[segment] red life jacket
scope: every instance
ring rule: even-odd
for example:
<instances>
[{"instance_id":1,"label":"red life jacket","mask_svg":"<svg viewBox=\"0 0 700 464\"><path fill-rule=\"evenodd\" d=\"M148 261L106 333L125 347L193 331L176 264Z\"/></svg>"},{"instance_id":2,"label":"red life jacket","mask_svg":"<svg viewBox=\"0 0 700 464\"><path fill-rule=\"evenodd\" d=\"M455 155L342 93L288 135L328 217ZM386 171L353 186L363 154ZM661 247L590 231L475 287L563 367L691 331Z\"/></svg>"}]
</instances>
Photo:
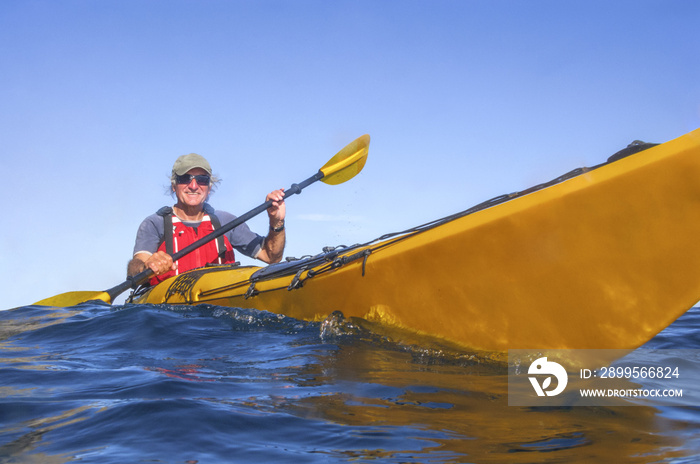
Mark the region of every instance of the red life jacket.
<instances>
[{"instance_id":1,"label":"red life jacket","mask_svg":"<svg viewBox=\"0 0 700 464\"><path fill-rule=\"evenodd\" d=\"M168 234L168 229L172 230L172 241L168 240L167 234L157 251L164 251L172 255L182 249L221 226L214 213L205 214L200 224L196 227L189 227L173 214L171 208L165 207L158 211L158 214L164 217L164 233ZM234 263L235 259L233 248L228 238L224 235L205 244L176 261L177 269L161 275L152 277L150 281L151 285L155 285L170 277L198 267L202 267L209 263L225 264Z\"/></svg>"}]
</instances>

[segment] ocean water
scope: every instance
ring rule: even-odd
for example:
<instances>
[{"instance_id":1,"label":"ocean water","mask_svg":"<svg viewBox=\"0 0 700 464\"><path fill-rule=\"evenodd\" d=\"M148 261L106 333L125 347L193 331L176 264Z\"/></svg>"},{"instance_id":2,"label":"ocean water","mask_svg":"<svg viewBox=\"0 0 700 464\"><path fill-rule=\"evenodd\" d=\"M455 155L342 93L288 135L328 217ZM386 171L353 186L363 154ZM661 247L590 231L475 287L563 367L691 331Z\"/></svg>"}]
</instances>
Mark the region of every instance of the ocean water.
<instances>
[{"instance_id":1,"label":"ocean water","mask_svg":"<svg viewBox=\"0 0 700 464\"><path fill-rule=\"evenodd\" d=\"M113 306L88 302L71 308L23 307L0 312L0 463L321 463L344 462L400 463L688 463L700 461L700 408L689 406L655 407L648 406L543 408L507 406L507 368L466 353L447 352L431 347L393 343L340 318L314 324L259 311L224 308L207 305L193 307L135 305ZM646 348L700 349L700 309L694 308L647 344Z\"/></svg>"}]
</instances>

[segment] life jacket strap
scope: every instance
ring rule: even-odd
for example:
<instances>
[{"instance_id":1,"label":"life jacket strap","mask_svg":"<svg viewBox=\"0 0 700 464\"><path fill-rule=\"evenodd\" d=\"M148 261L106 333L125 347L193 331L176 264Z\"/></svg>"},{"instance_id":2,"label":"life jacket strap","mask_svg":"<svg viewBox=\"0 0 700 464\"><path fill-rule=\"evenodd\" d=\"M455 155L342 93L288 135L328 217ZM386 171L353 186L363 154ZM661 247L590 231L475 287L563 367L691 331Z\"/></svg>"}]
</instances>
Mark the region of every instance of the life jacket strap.
<instances>
[{"instance_id":1,"label":"life jacket strap","mask_svg":"<svg viewBox=\"0 0 700 464\"><path fill-rule=\"evenodd\" d=\"M219 252L218 259L220 264L224 263L226 253L227 251L223 235L215 239L217 243L217 248ZM216 230L221 228L221 223L217 216L213 212L209 214L210 220L212 224L213 229Z\"/></svg>"},{"instance_id":2,"label":"life jacket strap","mask_svg":"<svg viewBox=\"0 0 700 464\"><path fill-rule=\"evenodd\" d=\"M168 206L164 206L157 211L157 214L163 217L164 225L164 234L165 250L171 257L174 253L173 246L173 223L172 219L173 209Z\"/></svg>"}]
</instances>

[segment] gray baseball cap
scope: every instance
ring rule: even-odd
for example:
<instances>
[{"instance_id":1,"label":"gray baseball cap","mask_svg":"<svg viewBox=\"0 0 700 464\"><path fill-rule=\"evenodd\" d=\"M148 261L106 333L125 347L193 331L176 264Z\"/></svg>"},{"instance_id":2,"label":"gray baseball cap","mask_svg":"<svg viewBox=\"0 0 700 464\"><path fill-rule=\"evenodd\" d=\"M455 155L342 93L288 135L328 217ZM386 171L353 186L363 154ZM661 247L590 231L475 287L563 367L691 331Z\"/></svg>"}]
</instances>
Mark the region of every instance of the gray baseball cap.
<instances>
[{"instance_id":1,"label":"gray baseball cap","mask_svg":"<svg viewBox=\"0 0 700 464\"><path fill-rule=\"evenodd\" d=\"M177 175L183 175L192 169L197 168L204 169L210 175L212 175L212 170L210 165L204 157L195 153L191 153L189 154L178 157L173 166L172 172Z\"/></svg>"}]
</instances>

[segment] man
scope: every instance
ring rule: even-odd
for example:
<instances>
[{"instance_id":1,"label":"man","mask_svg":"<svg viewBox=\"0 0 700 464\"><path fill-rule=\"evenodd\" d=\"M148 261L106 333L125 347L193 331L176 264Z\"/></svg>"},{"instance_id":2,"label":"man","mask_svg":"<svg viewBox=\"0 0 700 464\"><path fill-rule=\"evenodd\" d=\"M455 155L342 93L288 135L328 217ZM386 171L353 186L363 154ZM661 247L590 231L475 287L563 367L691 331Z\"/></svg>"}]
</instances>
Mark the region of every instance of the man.
<instances>
[{"instance_id":1,"label":"man","mask_svg":"<svg viewBox=\"0 0 700 464\"><path fill-rule=\"evenodd\" d=\"M241 224L221 237L210 241L174 263L171 255L235 218L232 214L214 209L206 202L216 180L213 176L211 167L205 158L194 153L178 157L173 167L171 178L171 190L178 201L174 206L161 208L158 212L146 218L139 227L135 243L133 259L128 264L127 275L132 276L149 268L156 274L151 281L152 285L179 273L211 263L225 264L235 262L234 250L267 263L276 263L282 259L285 243L284 223L286 212L283 190L276 190L268 194L265 201L272 200L272 205L268 210L270 229L266 237L262 237L250 230L246 224Z\"/></svg>"}]
</instances>

